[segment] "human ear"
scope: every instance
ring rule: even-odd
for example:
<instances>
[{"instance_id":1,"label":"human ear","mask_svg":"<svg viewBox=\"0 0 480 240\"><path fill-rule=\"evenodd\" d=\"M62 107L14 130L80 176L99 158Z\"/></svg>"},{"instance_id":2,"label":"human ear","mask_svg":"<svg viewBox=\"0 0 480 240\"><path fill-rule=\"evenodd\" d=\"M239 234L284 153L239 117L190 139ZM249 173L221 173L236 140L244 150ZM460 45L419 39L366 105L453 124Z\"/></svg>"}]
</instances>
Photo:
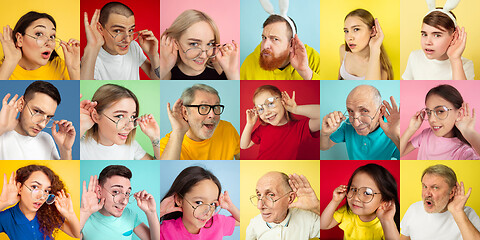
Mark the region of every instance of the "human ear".
<instances>
[{"instance_id":1,"label":"human ear","mask_svg":"<svg viewBox=\"0 0 480 240\"><path fill-rule=\"evenodd\" d=\"M16 46L18 47L22 47L23 45L23 35L21 33L17 32L15 35L16 39L17 39Z\"/></svg>"},{"instance_id":2,"label":"human ear","mask_svg":"<svg viewBox=\"0 0 480 240\"><path fill-rule=\"evenodd\" d=\"M20 195L22 183L18 182L16 183L17 189L17 194Z\"/></svg>"},{"instance_id":3,"label":"human ear","mask_svg":"<svg viewBox=\"0 0 480 240\"><path fill-rule=\"evenodd\" d=\"M95 194L96 192L97 199L101 199L102 198L101 189L100 185L96 185L98 186L95 186Z\"/></svg>"},{"instance_id":4,"label":"human ear","mask_svg":"<svg viewBox=\"0 0 480 240\"><path fill-rule=\"evenodd\" d=\"M91 113L91 117L94 122L94 123L98 123L100 118L99 114L97 112L95 108Z\"/></svg>"},{"instance_id":5,"label":"human ear","mask_svg":"<svg viewBox=\"0 0 480 240\"><path fill-rule=\"evenodd\" d=\"M101 35L103 36L103 27L101 23L99 22L97 22L97 26L96 26Z\"/></svg>"},{"instance_id":6,"label":"human ear","mask_svg":"<svg viewBox=\"0 0 480 240\"><path fill-rule=\"evenodd\" d=\"M376 28L375 26L372 26L370 37L374 37L377 33Z\"/></svg>"},{"instance_id":7,"label":"human ear","mask_svg":"<svg viewBox=\"0 0 480 240\"><path fill-rule=\"evenodd\" d=\"M184 120L188 122L188 114L187 107L186 107L182 105L182 112L183 118L186 119Z\"/></svg>"},{"instance_id":8,"label":"human ear","mask_svg":"<svg viewBox=\"0 0 480 240\"><path fill-rule=\"evenodd\" d=\"M25 104L24 96L23 96L18 99L18 103L17 107L20 113L21 112L22 112L24 108Z\"/></svg>"},{"instance_id":9,"label":"human ear","mask_svg":"<svg viewBox=\"0 0 480 240\"><path fill-rule=\"evenodd\" d=\"M294 193L293 191L292 191L289 195L289 204L293 203L297 196L295 191Z\"/></svg>"},{"instance_id":10,"label":"human ear","mask_svg":"<svg viewBox=\"0 0 480 240\"><path fill-rule=\"evenodd\" d=\"M182 207L182 199L178 196L180 195L176 194L174 195L175 203L178 207Z\"/></svg>"}]
</instances>

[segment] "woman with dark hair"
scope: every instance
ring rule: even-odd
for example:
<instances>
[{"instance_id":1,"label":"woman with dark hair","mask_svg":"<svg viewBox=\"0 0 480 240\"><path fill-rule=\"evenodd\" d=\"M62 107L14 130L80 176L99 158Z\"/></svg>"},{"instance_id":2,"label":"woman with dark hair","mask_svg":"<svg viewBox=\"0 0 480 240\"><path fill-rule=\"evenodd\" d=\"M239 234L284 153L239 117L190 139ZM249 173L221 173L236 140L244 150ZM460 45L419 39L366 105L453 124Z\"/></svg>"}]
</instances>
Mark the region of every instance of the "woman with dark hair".
<instances>
[{"instance_id":1,"label":"woman with dark hair","mask_svg":"<svg viewBox=\"0 0 480 240\"><path fill-rule=\"evenodd\" d=\"M227 191L221 194L221 185L217 177L209 171L197 166L185 168L177 177L169 190L162 200L160 207L161 229L161 239L194 239L221 239L225 236L229 236L233 234L235 226L239 226L240 220L240 214L239 210L232 202ZM226 209L233 215L228 217L217 214L220 208Z\"/></svg>"},{"instance_id":2,"label":"woman with dark hair","mask_svg":"<svg viewBox=\"0 0 480 240\"><path fill-rule=\"evenodd\" d=\"M3 36L0 32L0 41L3 49L4 57L0 62L0 79L21 80L21 79L38 80L59 80L80 79L80 41L73 39L65 42L56 37L56 22L49 14L30 11L19 19L13 30L8 26L3 28ZM61 59L56 51L61 45L66 60Z\"/></svg>"},{"instance_id":3,"label":"woman with dark hair","mask_svg":"<svg viewBox=\"0 0 480 240\"><path fill-rule=\"evenodd\" d=\"M66 191L64 184L54 172L46 166L38 165L28 165L17 170L15 174L13 171L7 184L7 175L4 173L4 182L0 198L0 211L15 204L16 205L0 213L0 232L5 232L10 239L31 240L37 240L54 239L54 233L60 229L70 236L80 238L80 226L79 221L74 211L71 196Z\"/></svg>"},{"instance_id":4,"label":"woman with dark hair","mask_svg":"<svg viewBox=\"0 0 480 240\"><path fill-rule=\"evenodd\" d=\"M419 149L417 159L420 160L465 160L480 159L480 134L475 129L475 111L470 112L468 103L465 103L459 91L455 87L445 84L430 89L425 98L425 105L426 107L415 113L410 120L409 126L400 139L401 148L400 151L402 157L417 148ZM418 136L412 137L421 126L424 121L428 121L430 127L423 130Z\"/></svg>"}]
</instances>

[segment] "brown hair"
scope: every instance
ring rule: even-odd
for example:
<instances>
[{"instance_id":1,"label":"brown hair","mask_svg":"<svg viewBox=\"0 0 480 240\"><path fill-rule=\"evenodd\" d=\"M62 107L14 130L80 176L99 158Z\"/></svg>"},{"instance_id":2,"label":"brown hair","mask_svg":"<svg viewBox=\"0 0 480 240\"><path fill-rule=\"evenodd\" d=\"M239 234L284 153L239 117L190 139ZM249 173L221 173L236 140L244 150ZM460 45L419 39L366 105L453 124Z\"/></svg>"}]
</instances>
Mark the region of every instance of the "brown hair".
<instances>
[{"instance_id":1,"label":"brown hair","mask_svg":"<svg viewBox=\"0 0 480 240\"><path fill-rule=\"evenodd\" d=\"M282 97L282 93L276 86L270 85L264 85L257 88L254 93L252 100L255 106L255 99L257 96L258 95L263 92L266 91L270 92L273 95L275 95L281 98ZM286 121L294 120L294 119L291 113L285 109L285 118L288 120ZM267 125L266 124L261 118L257 118L259 119L261 124L263 125Z\"/></svg>"},{"instance_id":2,"label":"brown hair","mask_svg":"<svg viewBox=\"0 0 480 240\"><path fill-rule=\"evenodd\" d=\"M455 24L450 17L448 17L445 13L438 11L433 11L423 18L423 23L424 23L428 25L448 32L451 34L455 31ZM449 11L452 15L456 20L456 16L452 13L454 12ZM439 9L443 9L441 8L436 8Z\"/></svg>"},{"instance_id":3,"label":"brown hair","mask_svg":"<svg viewBox=\"0 0 480 240\"><path fill-rule=\"evenodd\" d=\"M54 204L44 204L37 210L36 214L40 227L40 232L42 232L44 236L44 239L51 238L53 239L53 234L57 232L59 228L63 225L64 219ZM63 189L67 193L64 184L56 174L49 168L45 166L39 165L29 165L24 167L17 169L16 174L16 178L15 180L23 185L33 172L40 171L44 173L47 176L51 183L51 193L55 194Z\"/></svg>"},{"instance_id":4,"label":"brown hair","mask_svg":"<svg viewBox=\"0 0 480 240\"><path fill-rule=\"evenodd\" d=\"M369 29L372 29L375 24L375 20L372 14L368 11L364 9L357 9L352 11L346 15L345 20L349 17L359 17L363 23L365 23ZM394 79L394 75L392 66L388 56L382 43L381 47L380 48L381 51L380 56L381 70L386 71L387 73L387 80L392 80ZM349 48L347 43L345 41L345 51L351 52L351 49Z\"/></svg>"},{"instance_id":5,"label":"brown hair","mask_svg":"<svg viewBox=\"0 0 480 240\"><path fill-rule=\"evenodd\" d=\"M451 189L456 186L457 180L457 178L455 172L449 167L445 165L441 164L436 164L438 165L431 166L424 170L422 174L421 180L423 180L423 178L426 174L430 174L437 175L443 177L445 181Z\"/></svg>"},{"instance_id":6,"label":"brown hair","mask_svg":"<svg viewBox=\"0 0 480 240\"><path fill-rule=\"evenodd\" d=\"M263 28L264 28L269 25L278 22L283 22L286 24L288 33L287 36L292 36L289 38L293 38L293 31L290 25L284 17L277 15L270 15L265 21L263 24ZM298 33L298 29L295 23L292 18L289 17L297 31Z\"/></svg>"},{"instance_id":7,"label":"brown hair","mask_svg":"<svg viewBox=\"0 0 480 240\"><path fill-rule=\"evenodd\" d=\"M126 98L130 98L134 100L136 105L136 112L135 117L138 117L139 113L139 104L138 100L133 92L126 88L122 86L114 84L105 84L98 89L94 94L91 101L94 102L98 102L95 108L98 114L100 114L106 109L121 99ZM98 125L96 122L85 134L85 138L92 138L98 142ZM135 138L136 129L132 129L128 135L126 140L126 144L130 144Z\"/></svg>"},{"instance_id":8,"label":"brown hair","mask_svg":"<svg viewBox=\"0 0 480 240\"><path fill-rule=\"evenodd\" d=\"M127 18L133 15L134 15L133 11L127 6L125 4L118 2L109 2L103 6L100 12L99 21L104 28L106 26L105 25L108 21L109 17L112 13L121 15L127 17Z\"/></svg>"}]
</instances>

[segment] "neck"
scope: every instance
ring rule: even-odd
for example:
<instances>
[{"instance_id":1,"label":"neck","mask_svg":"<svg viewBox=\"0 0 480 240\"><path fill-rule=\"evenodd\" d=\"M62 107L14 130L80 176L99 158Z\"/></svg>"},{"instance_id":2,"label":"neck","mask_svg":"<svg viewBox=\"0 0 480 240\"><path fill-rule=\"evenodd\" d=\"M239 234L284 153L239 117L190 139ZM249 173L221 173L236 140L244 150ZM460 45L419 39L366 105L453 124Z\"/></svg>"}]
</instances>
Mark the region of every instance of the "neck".
<instances>
[{"instance_id":1,"label":"neck","mask_svg":"<svg viewBox=\"0 0 480 240\"><path fill-rule=\"evenodd\" d=\"M189 138L194 141L199 142L203 141L205 139L202 139L196 136L191 130L192 129L189 129L186 134L188 138Z\"/></svg>"},{"instance_id":2,"label":"neck","mask_svg":"<svg viewBox=\"0 0 480 240\"><path fill-rule=\"evenodd\" d=\"M25 58L26 57L22 57L18 63L19 66L26 70L35 70L41 67L42 65L37 64L33 63Z\"/></svg>"},{"instance_id":3,"label":"neck","mask_svg":"<svg viewBox=\"0 0 480 240\"><path fill-rule=\"evenodd\" d=\"M183 61L180 61L177 65L181 72L188 76L195 76L199 75L205 70L206 66L205 64L201 70L196 70L184 64Z\"/></svg>"},{"instance_id":4,"label":"neck","mask_svg":"<svg viewBox=\"0 0 480 240\"><path fill-rule=\"evenodd\" d=\"M20 200L19 207L19 208L21 211L29 221L31 221L35 218L36 214L36 212L33 212L29 210L28 209Z\"/></svg>"},{"instance_id":5,"label":"neck","mask_svg":"<svg viewBox=\"0 0 480 240\"><path fill-rule=\"evenodd\" d=\"M445 53L440 57L435 60L443 61L449 59L448 55L446 54L448 53Z\"/></svg>"},{"instance_id":6,"label":"neck","mask_svg":"<svg viewBox=\"0 0 480 240\"><path fill-rule=\"evenodd\" d=\"M110 140L105 137L99 132L98 133L98 139L96 139L97 142L102 145L106 146L110 146L114 145L114 142Z\"/></svg>"},{"instance_id":7,"label":"neck","mask_svg":"<svg viewBox=\"0 0 480 240\"><path fill-rule=\"evenodd\" d=\"M14 130L19 134L23 136L28 136L28 135L24 129L22 127L20 123L20 119L19 121L15 127Z\"/></svg>"},{"instance_id":8,"label":"neck","mask_svg":"<svg viewBox=\"0 0 480 240\"><path fill-rule=\"evenodd\" d=\"M283 222L286 218L288 214L289 210L288 208L284 215L280 220L273 221L273 223L278 224L282 222Z\"/></svg>"},{"instance_id":9,"label":"neck","mask_svg":"<svg viewBox=\"0 0 480 240\"><path fill-rule=\"evenodd\" d=\"M102 47L105 51L111 55L119 55L119 54L112 50L107 48L106 46L105 48L105 43Z\"/></svg>"},{"instance_id":10,"label":"neck","mask_svg":"<svg viewBox=\"0 0 480 240\"><path fill-rule=\"evenodd\" d=\"M185 218L182 217L182 222L187 231L192 234L198 234L201 228L199 228L190 224L191 223L186 222Z\"/></svg>"},{"instance_id":11,"label":"neck","mask_svg":"<svg viewBox=\"0 0 480 240\"><path fill-rule=\"evenodd\" d=\"M363 222L369 222L375 219L376 218L376 214L374 213L373 213L369 215L359 215L359 219Z\"/></svg>"},{"instance_id":12,"label":"neck","mask_svg":"<svg viewBox=\"0 0 480 240\"><path fill-rule=\"evenodd\" d=\"M112 214L111 214L107 211L106 210L103 206L99 211L98 209L98 212L105 216L112 216Z\"/></svg>"},{"instance_id":13,"label":"neck","mask_svg":"<svg viewBox=\"0 0 480 240\"><path fill-rule=\"evenodd\" d=\"M367 46L365 48L358 52L354 53L352 52L354 55L366 61L368 61L370 56L370 48L371 47Z\"/></svg>"}]
</instances>

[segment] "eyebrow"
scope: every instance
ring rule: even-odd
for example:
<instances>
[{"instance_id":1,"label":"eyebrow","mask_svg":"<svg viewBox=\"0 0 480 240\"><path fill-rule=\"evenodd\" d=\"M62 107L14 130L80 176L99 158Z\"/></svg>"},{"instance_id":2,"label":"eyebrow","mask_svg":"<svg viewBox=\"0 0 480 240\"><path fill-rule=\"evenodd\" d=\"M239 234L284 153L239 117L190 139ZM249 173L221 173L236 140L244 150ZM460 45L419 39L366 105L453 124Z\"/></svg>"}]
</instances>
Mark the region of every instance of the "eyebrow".
<instances>
[{"instance_id":1,"label":"eyebrow","mask_svg":"<svg viewBox=\"0 0 480 240\"><path fill-rule=\"evenodd\" d=\"M126 27L122 25L119 25L115 24L117 25L113 25L109 28L119 28L126 29ZM134 28L135 28L136 25L133 25L129 27L129 29Z\"/></svg>"},{"instance_id":2,"label":"eyebrow","mask_svg":"<svg viewBox=\"0 0 480 240\"><path fill-rule=\"evenodd\" d=\"M128 114L128 111L122 110L118 110L113 112L114 114L117 113L123 113ZM136 114L136 111L135 111L131 114Z\"/></svg>"},{"instance_id":3,"label":"eyebrow","mask_svg":"<svg viewBox=\"0 0 480 240\"><path fill-rule=\"evenodd\" d=\"M347 28L343 28L346 29L351 28L360 27L360 25L354 25Z\"/></svg>"},{"instance_id":4,"label":"eyebrow","mask_svg":"<svg viewBox=\"0 0 480 240\"><path fill-rule=\"evenodd\" d=\"M431 34L443 34L446 32L437 31L435 32L431 32ZM421 31L421 33L428 34L426 31Z\"/></svg>"},{"instance_id":5,"label":"eyebrow","mask_svg":"<svg viewBox=\"0 0 480 240\"><path fill-rule=\"evenodd\" d=\"M39 28L43 28L47 29L47 27L43 25L41 25L41 24L36 26L32 29L38 28L41 27ZM54 26L53 28L51 29L55 31L56 30Z\"/></svg>"},{"instance_id":6,"label":"eyebrow","mask_svg":"<svg viewBox=\"0 0 480 240\"><path fill-rule=\"evenodd\" d=\"M111 188L117 187L121 188L125 187L122 185L116 184L118 185L112 185ZM127 189L131 190L133 188L130 187Z\"/></svg>"},{"instance_id":7,"label":"eyebrow","mask_svg":"<svg viewBox=\"0 0 480 240\"><path fill-rule=\"evenodd\" d=\"M43 186L41 183L35 180L30 183L34 183L38 185ZM46 187L49 188L51 188L51 186Z\"/></svg>"}]
</instances>

